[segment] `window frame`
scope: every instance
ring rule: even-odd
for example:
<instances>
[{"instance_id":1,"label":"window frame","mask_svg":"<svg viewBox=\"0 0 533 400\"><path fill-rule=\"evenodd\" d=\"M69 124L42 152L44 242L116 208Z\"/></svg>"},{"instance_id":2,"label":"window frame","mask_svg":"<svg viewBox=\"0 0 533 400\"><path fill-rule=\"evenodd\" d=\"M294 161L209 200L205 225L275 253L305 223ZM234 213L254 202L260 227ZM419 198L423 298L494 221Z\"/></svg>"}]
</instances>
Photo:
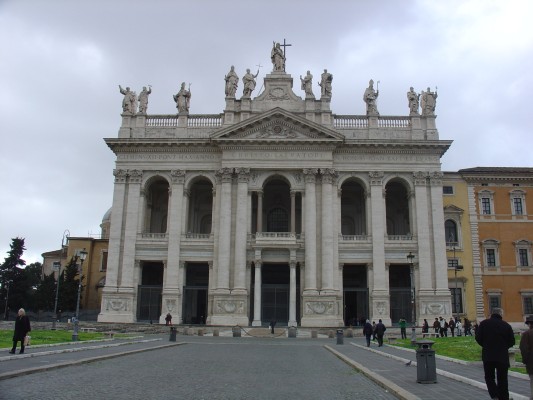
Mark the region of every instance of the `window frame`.
<instances>
[{"instance_id":1,"label":"window frame","mask_svg":"<svg viewBox=\"0 0 533 400\"><path fill-rule=\"evenodd\" d=\"M483 258L484 267L489 268L500 268L500 263L499 248L500 242L494 239L487 239L482 242L482 246L484 259ZM488 255L492 253L494 260L494 265L489 265L489 260L493 257Z\"/></svg>"},{"instance_id":2,"label":"window frame","mask_svg":"<svg viewBox=\"0 0 533 400\"><path fill-rule=\"evenodd\" d=\"M526 204L526 191L518 189L515 189L509 192L510 197L511 215L518 217L522 217L527 215ZM520 214L518 211L517 213L516 202L518 199L520 202Z\"/></svg>"},{"instance_id":3,"label":"window frame","mask_svg":"<svg viewBox=\"0 0 533 400\"><path fill-rule=\"evenodd\" d=\"M483 216L495 216L494 197L494 192L486 189L478 192L478 196L479 214ZM485 204L488 204L489 211L487 214L485 211Z\"/></svg>"},{"instance_id":4,"label":"window frame","mask_svg":"<svg viewBox=\"0 0 533 400\"><path fill-rule=\"evenodd\" d=\"M525 239L522 239L514 242L515 247L516 259L516 264L518 268L530 268L533 266L532 261L532 246L533 242ZM522 255L524 252L527 259L527 265L522 265Z\"/></svg>"}]
</instances>

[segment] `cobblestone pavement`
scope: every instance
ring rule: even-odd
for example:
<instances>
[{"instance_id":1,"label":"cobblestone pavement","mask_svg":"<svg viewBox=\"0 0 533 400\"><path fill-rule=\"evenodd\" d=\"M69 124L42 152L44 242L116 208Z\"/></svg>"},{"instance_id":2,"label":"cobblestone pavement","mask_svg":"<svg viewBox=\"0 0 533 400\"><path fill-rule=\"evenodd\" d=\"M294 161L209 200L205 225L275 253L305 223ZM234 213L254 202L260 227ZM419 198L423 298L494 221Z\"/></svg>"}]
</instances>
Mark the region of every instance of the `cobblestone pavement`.
<instances>
[{"instance_id":1,"label":"cobblestone pavement","mask_svg":"<svg viewBox=\"0 0 533 400\"><path fill-rule=\"evenodd\" d=\"M392 399L396 397L349 366L323 347L324 341L276 339L232 338L179 338L177 342L188 341L185 345L153 350L100 361L16 377L0 381L0 398L12 400L23 399L145 399L159 398L180 399L271 399L275 398L336 399ZM34 357L33 363L46 361L46 356ZM81 357L73 353L63 355L67 361L71 357Z\"/></svg>"}]
</instances>

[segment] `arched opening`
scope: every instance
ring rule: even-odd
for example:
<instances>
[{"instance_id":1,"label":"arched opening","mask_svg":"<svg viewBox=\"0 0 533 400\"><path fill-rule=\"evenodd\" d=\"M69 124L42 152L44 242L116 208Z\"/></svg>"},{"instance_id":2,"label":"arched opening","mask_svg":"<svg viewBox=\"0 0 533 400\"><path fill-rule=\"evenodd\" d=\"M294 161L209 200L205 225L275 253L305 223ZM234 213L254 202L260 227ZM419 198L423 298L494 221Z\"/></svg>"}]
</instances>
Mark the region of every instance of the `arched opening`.
<instances>
[{"instance_id":1,"label":"arched opening","mask_svg":"<svg viewBox=\"0 0 533 400\"><path fill-rule=\"evenodd\" d=\"M290 232L290 216L291 210L290 187L286 181L278 178L274 178L267 183L264 187L263 193L263 221L266 222L266 232Z\"/></svg>"},{"instance_id":2,"label":"arched opening","mask_svg":"<svg viewBox=\"0 0 533 400\"><path fill-rule=\"evenodd\" d=\"M213 199L213 186L211 182L204 178L200 178L193 183L190 188L189 205L189 211L187 232L191 233L206 234L211 234Z\"/></svg>"},{"instance_id":3,"label":"arched opening","mask_svg":"<svg viewBox=\"0 0 533 400\"><path fill-rule=\"evenodd\" d=\"M447 244L451 246L456 245L458 241L457 230L457 224L452 220L449 219L445 221L445 235Z\"/></svg>"},{"instance_id":4,"label":"arched opening","mask_svg":"<svg viewBox=\"0 0 533 400\"><path fill-rule=\"evenodd\" d=\"M366 216L365 191L361 184L351 181L342 184L341 205L341 235L366 235Z\"/></svg>"},{"instance_id":5,"label":"arched opening","mask_svg":"<svg viewBox=\"0 0 533 400\"><path fill-rule=\"evenodd\" d=\"M147 189L146 204L146 214L145 229L151 233L166 233L167 227L168 208L169 196L169 185L167 181L161 178L159 178L150 183Z\"/></svg>"},{"instance_id":6,"label":"arched opening","mask_svg":"<svg viewBox=\"0 0 533 400\"><path fill-rule=\"evenodd\" d=\"M407 235L411 234L408 194L406 187L400 182L396 181L391 181L386 186L386 207L387 229L387 235Z\"/></svg>"}]
</instances>

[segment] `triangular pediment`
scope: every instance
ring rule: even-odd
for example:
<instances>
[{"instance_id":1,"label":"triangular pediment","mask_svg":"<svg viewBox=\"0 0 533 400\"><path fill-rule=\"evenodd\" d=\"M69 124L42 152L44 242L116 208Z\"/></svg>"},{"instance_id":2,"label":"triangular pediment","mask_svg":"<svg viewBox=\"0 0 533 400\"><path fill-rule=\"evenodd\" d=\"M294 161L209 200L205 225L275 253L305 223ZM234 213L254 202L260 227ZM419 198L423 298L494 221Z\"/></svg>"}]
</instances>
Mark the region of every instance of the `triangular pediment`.
<instances>
[{"instance_id":1,"label":"triangular pediment","mask_svg":"<svg viewBox=\"0 0 533 400\"><path fill-rule=\"evenodd\" d=\"M289 111L279 108L275 108L270 111L253 116L245 120L221 129L211 135L211 140L215 142L224 142L228 141L235 142L275 142L283 141L292 142L340 142L344 141L344 136L330 128L306 119Z\"/></svg>"},{"instance_id":2,"label":"triangular pediment","mask_svg":"<svg viewBox=\"0 0 533 400\"><path fill-rule=\"evenodd\" d=\"M464 212L464 210L454 205L446 205L444 208L444 213L453 214L463 214Z\"/></svg>"}]
</instances>

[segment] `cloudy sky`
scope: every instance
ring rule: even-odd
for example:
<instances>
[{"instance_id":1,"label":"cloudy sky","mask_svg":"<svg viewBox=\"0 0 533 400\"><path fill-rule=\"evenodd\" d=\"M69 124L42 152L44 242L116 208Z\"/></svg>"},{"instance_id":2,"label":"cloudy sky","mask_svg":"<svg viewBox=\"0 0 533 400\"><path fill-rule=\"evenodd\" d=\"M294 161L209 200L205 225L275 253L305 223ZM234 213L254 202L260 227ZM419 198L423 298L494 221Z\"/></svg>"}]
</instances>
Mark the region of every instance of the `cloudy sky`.
<instances>
[{"instance_id":1,"label":"cloudy sky","mask_svg":"<svg viewBox=\"0 0 533 400\"><path fill-rule=\"evenodd\" d=\"M100 220L112 203L114 157L102 138L118 136L122 98L117 85L128 86L138 92L149 83L153 88L148 111L152 114L175 114L173 97L182 81L192 84L191 113L221 113L224 107L224 76L232 64L241 78L247 67L255 72L261 64L256 95L265 74L271 71L270 52L273 41L288 40L286 71L295 78L295 92L300 95L298 77L309 69L315 77L314 92L318 93L317 78L325 67L334 75L331 110L338 114L365 114L362 94L370 78L380 82L379 112L383 115L408 115L406 93L411 85L418 91L438 87L437 122L441 138L455 142L442 160L443 171L479 166L533 166L533 124L531 100L533 89L533 2L526 0L464 0L316 1L284 0L254 1L100 0L82 1L60 0L0 0L0 262L5 256L13 237L26 238L26 262L41 261L41 253L59 248L65 229L74 237L99 233Z\"/></svg>"}]
</instances>

